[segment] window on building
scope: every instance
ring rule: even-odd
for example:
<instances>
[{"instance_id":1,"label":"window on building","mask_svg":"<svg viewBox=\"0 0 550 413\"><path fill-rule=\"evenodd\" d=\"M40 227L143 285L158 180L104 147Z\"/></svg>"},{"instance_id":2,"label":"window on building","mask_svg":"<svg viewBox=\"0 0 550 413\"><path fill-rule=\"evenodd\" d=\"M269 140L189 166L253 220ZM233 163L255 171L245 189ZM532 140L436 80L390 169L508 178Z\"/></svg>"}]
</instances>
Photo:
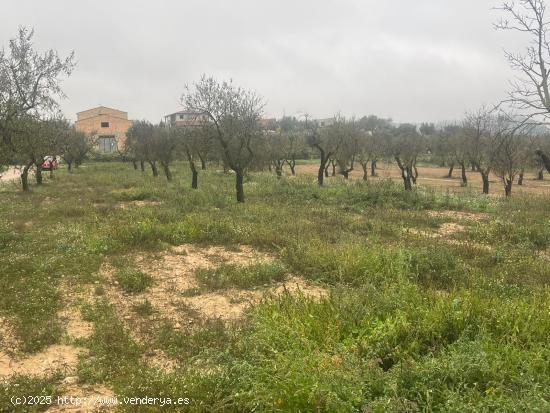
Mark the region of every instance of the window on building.
<instances>
[{"instance_id":1,"label":"window on building","mask_svg":"<svg viewBox=\"0 0 550 413\"><path fill-rule=\"evenodd\" d=\"M184 119L184 115L182 114L180 114L179 117L180 120L183 120Z\"/></svg>"},{"instance_id":2,"label":"window on building","mask_svg":"<svg viewBox=\"0 0 550 413\"><path fill-rule=\"evenodd\" d=\"M98 141L98 148L99 152L106 153L111 153L116 151L117 147L117 145L116 140L114 136L99 136Z\"/></svg>"},{"instance_id":3,"label":"window on building","mask_svg":"<svg viewBox=\"0 0 550 413\"><path fill-rule=\"evenodd\" d=\"M101 128L108 128L109 126L109 122L101 122Z\"/></svg>"}]
</instances>

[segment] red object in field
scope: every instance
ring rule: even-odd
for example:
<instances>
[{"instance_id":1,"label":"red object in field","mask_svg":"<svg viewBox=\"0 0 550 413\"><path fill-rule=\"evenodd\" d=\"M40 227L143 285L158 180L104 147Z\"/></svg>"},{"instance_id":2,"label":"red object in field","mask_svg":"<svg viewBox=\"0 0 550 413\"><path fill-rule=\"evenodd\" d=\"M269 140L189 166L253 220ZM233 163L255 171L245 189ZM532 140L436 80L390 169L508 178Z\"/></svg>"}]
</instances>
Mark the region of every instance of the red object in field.
<instances>
[{"instance_id":1,"label":"red object in field","mask_svg":"<svg viewBox=\"0 0 550 413\"><path fill-rule=\"evenodd\" d=\"M58 163L57 159L50 157L46 157L44 161L41 166L42 171L43 170L47 170L56 169L58 168Z\"/></svg>"}]
</instances>

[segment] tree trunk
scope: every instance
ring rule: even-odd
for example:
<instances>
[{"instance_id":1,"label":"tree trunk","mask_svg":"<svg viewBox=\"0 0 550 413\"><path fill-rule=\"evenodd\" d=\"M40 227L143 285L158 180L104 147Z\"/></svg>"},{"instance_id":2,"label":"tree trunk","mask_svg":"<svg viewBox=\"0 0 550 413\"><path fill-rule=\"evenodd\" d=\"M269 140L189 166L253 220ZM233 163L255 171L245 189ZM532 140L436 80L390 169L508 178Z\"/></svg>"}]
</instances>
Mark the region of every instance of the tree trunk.
<instances>
[{"instance_id":1,"label":"tree trunk","mask_svg":"<svg viewBox=\"0 0 550 413\"><path fill-rule=\"evenodd\" d=\"M462 185L467 187L468 181L466 173L466 166L463 162L461 165L461 171Z\"/></svg>"},{"instance_id":2,"label":"tree trunk","mask_svg":"<svg viewBox=\"0 0 550 413\"><path fill-rule=\"evenodd\" d=\"M195 168L195 170L192 170L192 186L191 184L192 189L198 189L198 172Z\"/></svg>"},{"instance_id":3,"label":"tree trunk","mask_svg":"<svg viewBox=\"0 0 550 413\"><path fill-rule=\"evenodd\" d=\"M540 150L535 151L540 158L544 166L549 173L550 173L550 158L544 153Z\"/></svg>"},{"instance_id":4,"label":"tree trunk","mask_svg":"<svg viewBox=\"0 0 550 413\"><path fill-rule=\"evenodd\" d=\"M373 177L377 176L376 171L377 166L377 162L376 160L372 160L371 163L371 176Z\"/></svg>"},{"instance_id":5,"label":"tree trunk","mask_svg":"<svg viewBox=\"0 0 550 413\"><path fill-rule=\"evenodd\" d=\"M296 174L295 170L296 162L294 159L289 160L291 161L286 161L289 166L290 167L292 176L295 176Z\"/></svg>"},{"instance_id":6,"label":"tree trunk","mask_svg":"<svg viewBox=\"0 0 550 413\"><path fill-rule=\"evenodd\" d=\"M139 169L138 168L137 162L134 160L132 162L134 169L135 170Z\"/></svg>"},{"instance_id":7,"label":"tree trunk","mask_svg":"<svg viewBox=\"0 0 550 413\"><path fill-rule=\"evenodd\" d=\"M488 172L484 172L480 170L481 178L482 176L483 187L482 192L483 190L483 194L489 194L489 174Z\"/></svg>"},{"instance_id":8,"label":"tree trunk","mask_svg":"<svg viewBox=\"0 0 550 413\"><path fill-rule=\"evenodd\" d=\"M396 156L395 159L399 168L401 171L405 191L409 191L412 190L411 177L411 168L407 166L406 166L401 162L400 158Z\"/></svg>"},{"instance_id":9,"label":"tree trunk","mask_svg":"<svg viewBox=\"0 0 550 413\"><path fill-rule=\"evenodd\" d=\"M452 178L454 167L454 163L451 163L449 169L447 176L447 178Z\"/></svg>"},{"instance_id":10,"label":"tree trunk","mask_svg":"<svg viewBox=\"0 0 550 413\"><path fill-rule=\"evenodd\" d=\"M405 191L411 191L412 189L411 176L409 172L405 169L403 169L402 172L402 178L404 183L404 187Z\"/></svg>"},{"instance_id":11,"label":"tree trunk","mask_svg":"<svg viewBox=\"0 0 550 413\"><path fill-rule=\"evenodd\" d=\"M242 203L246 202L245 201L243 182L244 178L244 171L240 169L236 169L238 170L235 170L236 174L236 190L237 202Z\"/></svg>"},{"instance_id":12,"label":"tree trunk","mask_svg":"<svg viewBox=\"0 0 550 413\"><path fill-rule=\"evenodd\" d=\"M35 165L36 167L36 172L35 174L36 182L38 185L42 185L43 181L42 170L41 165Z\"/></svg>"},{"instance_id":13,"label":"tree trunk","mask_svg":"<svg viewBox=\"0 0 550 413\"><path fill-rule=\"evenodd\" d=\"M513 179L505 178L503 179L505 188L505 193L506 197L510 197L512 192Z\"/></svg>"},{"instance_id":14,"label":"tree trunk","mask_svg":"<svg viewBox=\"0 0 550 413\"><path fill-rule=\"evenodd\" d=\"M320 167L319 165L318 176L318 184L319 186L323 186L324 182L324 178L326 175L328 165L326 165L327 161L325 157L324 152L321 152Z\"/></svg>"},{"instance_id":15,"label":"tree trunk","mask_svg":"<svg viewBox=\"0 0 550 413\"><path fill-rule=\"evenodd\" d=\"M275 164L275 169L276 175L278 179L282 178L283 168L283 164L285 163L278 160L277 160Z\"/></svg>"},{"instance_id":16,"label":"tree trunk","mask_svg":"<svg viewBox=\"0 0 550 413\"><path fill-rule=\"evenodd\" d=\"M344 178L344 179L348 179L349 177L349 172L351 171L347 170L344 170L341 172Z\"/></svg>"},{"instance_id":17,"label":"tree trunk","mask_svg":"<svg viewBox=\"0 0 550 413\"><path fill-rule=\"evenodd\" d=\"M519 174L518 179L518 183L516 183L520 186L524 185L523 184L524 176L524 170L522 169Z\"/></svg>"},{"instance_id":18,"label":"tree trunk","mask_svg":"<svg viewBox=\"0 0 550 413\"><path fill-rule=\"evenodd\" d=\"M365 163L361 163L361 164L363 171L363 179L364 181L368 181L368 169L367 162L363 162Z\"/></svg>"},{"instance_id":19,"label":"tree trunk","mask_svg":"<svg viewBox=\"0 0 550 413\"><path fill-rule=\"evenodd\" d=\"M186 152L189 164L190 169L192 174L192 180L191 185L192 189L198 189L198 171L191 151L187 148L186 147Z\"/></svg>"},{"instance_id":20,"label":"tree trunk","mask_svg":"<svg viewBox=\"0 0 550 413\"><path fill-rule=\"evenodd\" d=\"M327 163L324 170L324 175L327 179L329 177L329 173L330 163Z\"/></svg>"},{"instance_id":21,"label":"tree trunk","mask_svg":"<svg viewBox=\"0 0 550 413\"><path fill-rule=\"evenodd\" d=\"M541 169L538 171L537 180L542 180L540 181L544 180L544 169Z\"/></svg>"},{"instance_id":22,"label":"tree trunk","mask_svg":"<svg viewBox=\"0 0 550 413\"><path fill-rule=\"evenodd\" d=\"M332 171L332 177L335 177L336 175L336 164L333 159L332 161L331 159Z\"/></svg>"},{"instance_id":23,"label":"tree trunk","mask_svg":"<svg viewBox=\"0 0 550 413\"><path fill-rule=\"evenodd\" d=\"M164 172L167 179L167 181L172 181L172 174L167 163L161 162L161 166L162 166Z\"/></svg>"},{"instance_id":24,"label":"tree trunk","mask_svg":"<svg viewBox=\"0 0 550 413\"><path fill-rule=\"evenodd\" d=\"M30 163L24 167L22 172L21 175L22 190L25 191L29 191L28 176L29 169L30 169L33 164L34 163Z\"/></svg>"},{"instance_id":25,"label":"tree trunk","mask_svg":"<svg viewBox=\"0 0 550 413\"><path fill-rule=\"evenodd\" d=\"M72 162L67 162L68 167L68 171L71 172L72 170Z\"/></svg>"},{"instance_id":26,"label":"tree trunk","mask_svg":"<svg viewBox=\"0 0 550 413\"><path fill-rule=\"evenodd\" d=\"M152 173L154 177L158 177L158 170L156 165L156 161L149 161L151 167Z\"/></svg>"},{"instance_id":27,"label":"tree trunk","mask_svg":"<svg viewBox=\"0 0 550 413\"><path fill-rule=\"evenodd\" d=\"M140 162L140 166L141 172L144 172L145 170L145 164L144 160L141 160Z\"/></svg>"},{"instance_id":28,"label":"tree trunk","mask_svg":"<svg viewBox=\"0 0 550 413\"><path fill-rule=\"evenodd\" d=\"M201 170L204 170L208 169L206 167L206 160L205 156L200 156L202 155L198 154L201 164Z\"/></svg>"}]
</instances>

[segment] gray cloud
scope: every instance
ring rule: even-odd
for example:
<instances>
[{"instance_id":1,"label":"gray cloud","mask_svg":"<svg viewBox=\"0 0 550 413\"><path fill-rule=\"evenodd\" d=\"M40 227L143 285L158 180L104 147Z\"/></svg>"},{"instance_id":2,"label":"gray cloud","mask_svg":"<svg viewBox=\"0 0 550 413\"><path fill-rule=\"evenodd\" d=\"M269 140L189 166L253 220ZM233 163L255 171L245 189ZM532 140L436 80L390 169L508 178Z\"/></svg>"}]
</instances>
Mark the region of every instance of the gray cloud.
<instances>
[{"instance_id":1,"label":"gray cloud","mask_svg":"<svg viewBox=\"0 0 550 413\"><path fill-rule=\"evenodd\" d=\"M460 118L465 110L502 99L512 75L501 52L503 48L519 48L523 40L516 35L494 31L491 24L498 18L498 13L490 8L497 3L477 0L395 0L391 2L368 0L288 1L228 0L141 1L119 0L115 1L33 0L3 0L0 22L0 37L4 46L15 35L18 25L34 26L36 33L36 43L39 48L55 48L65 54L74 48L78 62L77 70L63 85L69 98L61 103L67 117L74 119L76 112L100 104L127 110L132 118L145 118L156 122L163 114L176 110L184 85L198 79L202 73L212 74L221 79L233 78L237 84L257 90L268 102L266 109L267 115L278 116L306 111L317 117L326 117L338 112L348 115L376 114L393 118L398 121L449 120Z\"/></svg>"}]
</instances>

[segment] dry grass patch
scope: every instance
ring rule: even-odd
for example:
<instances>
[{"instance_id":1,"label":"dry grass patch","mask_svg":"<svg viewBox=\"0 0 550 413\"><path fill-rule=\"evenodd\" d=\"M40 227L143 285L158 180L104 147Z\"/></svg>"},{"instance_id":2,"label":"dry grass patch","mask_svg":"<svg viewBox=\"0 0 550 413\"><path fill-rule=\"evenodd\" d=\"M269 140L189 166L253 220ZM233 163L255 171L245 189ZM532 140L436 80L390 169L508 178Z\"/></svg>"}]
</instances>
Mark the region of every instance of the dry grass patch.
<instances>
[{"instance_id":1,"label":"dry grass patch","mask_svg":"<svg viewBox=\"0 0 550 413\"><path fill-rule=\"evenodd\" d=\"M437 218L449 218L455 220L459 220L474 221L478 222L490 219L490 215L486 213L475 212L468 212L447 210L437 211L430 210L426 212L430 217Z\"/></svg>"},{"instance_id":2,"label":"dry grass patch","mask_svg":"<svg viewBox=\"0 0 550 413\"><path fill-rule=\"evenodd\" d=\"M117 203L119 208L124 210L133 208L138 207L154 206L158 206L162 203L158 201L148 200L132 200L134 201L124 202Z\"/></svg>"},{"instance_id":3,"label":"dry grass patch","mask_svg":"<svg viewBox=\"0 0 550 413\"><path fill-rule=\"evenodd\" d=\"M7 354L0 353L0 377L4 376L19 375L46 376L51 373L60 372L67 376L75 373L79 355L88 351L84 348L66 345L54 345L47 348L43 351L24 358L13 357Z\"/></svg>"},{"instance_id":4,"label":"dry grass patch","mask_svg":"<svg viewBox=\"0 0 550 413\"><path fill-rule=\"evenodd\" d=\"M19 351L21 343L17 337L12 326L9 321L5 318L0 316L0 358L2 358L4 353L5 355L9 354L13 355Z\"/></svg>"}]
</instances>

